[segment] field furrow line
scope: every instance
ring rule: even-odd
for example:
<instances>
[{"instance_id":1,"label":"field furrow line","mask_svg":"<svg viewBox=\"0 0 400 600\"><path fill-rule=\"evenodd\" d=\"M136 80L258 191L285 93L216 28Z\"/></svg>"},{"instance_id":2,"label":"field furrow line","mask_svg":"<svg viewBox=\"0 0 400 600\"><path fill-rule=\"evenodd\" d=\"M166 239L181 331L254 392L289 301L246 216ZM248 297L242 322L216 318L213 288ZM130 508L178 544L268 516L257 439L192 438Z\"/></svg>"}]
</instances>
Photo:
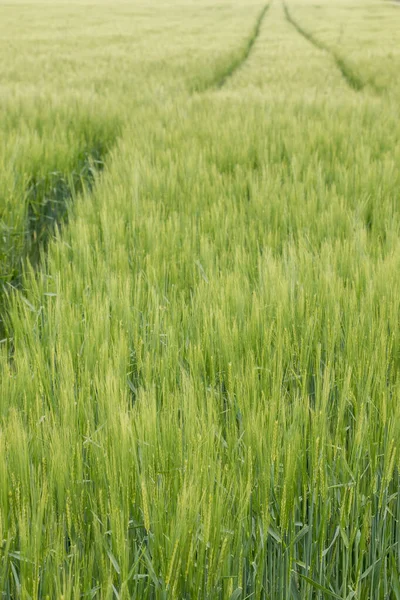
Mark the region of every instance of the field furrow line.
<instances>
[{"instance_id":1,"label":"field furrow line","mask_svg":"<svg viewBox=\"0 0 400 600\"><path fill-rule=\"evenodd\" d=\"M258 16L254 26L242 49L235 55L231 61L223 70L216 74L216 76L201 89L196 91L206 92L211 89L221 89L226 83L245 63L248 59L255 44L260 34L261 28L270 4L266 4L262 9Z\"/></svg>"},{"instance_id":2,"label":"field furrow line","mask_svg":"<svg viewBox=\"0 0 400 600\"><path fill-rule=\"evenodd\" d=\"M68 221L70 207L76 197L86 190L91 192L98 176L104 169L106 158L110 150L110 146L99 139L96 144L80 152L73 167L69 172L57 171L51 171L46 176L38 178L33 174L28 180L24 199L27 214L25 230L19 234L23 239L23 245L14 263L9 265L8 272L0 273L0 281L2 281L2 290L0 287L0 337L5 337L5 320L7 312L5 298L8 293L13 293L21 288L22 276L28 262L36 270L40 269L50 241L57 231L65 225Z\"/></svg>"},{"instance_id":3,"label":"field furrow line","mask_svg":"<svg viewBox=\"0 0 400 600\"><path fill-rule=\"evenodd\" d=\"M347 84L355 91L360 91L370 82L366 82L359 74L355 72L354 68L347 62L345 58L323 42L315 37L312 33L305 29L303 27L299 22L295 20L289 10L288 5L284 2L284 10L286 19L296 30L302 36L319 50L326 52L333 58L337 67L340 71Z\"/></svg>"}]
</instances>

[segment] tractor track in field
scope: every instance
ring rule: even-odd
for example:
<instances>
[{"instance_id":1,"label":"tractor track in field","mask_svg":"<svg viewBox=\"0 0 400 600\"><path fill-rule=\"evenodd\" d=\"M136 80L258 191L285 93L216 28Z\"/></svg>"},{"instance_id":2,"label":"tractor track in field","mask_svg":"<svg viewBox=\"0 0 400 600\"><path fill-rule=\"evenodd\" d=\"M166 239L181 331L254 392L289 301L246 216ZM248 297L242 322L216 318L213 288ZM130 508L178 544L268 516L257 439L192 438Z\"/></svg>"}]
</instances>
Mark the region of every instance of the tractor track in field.
<instances>
[{"instance_id":1,"label":"tractor track in field","mask_svg":"<svg viewBox=\"0 0 400 600\"><path fill-rule=\"evenodd\" d=\"M250 35L246 41L242 49L224 69L217 76L207 83L198 91L205 92L211 89L221 89L226 83L247 61L260 34L261 28L267 12L271 4L266 4L262 9L258 16Z\"/></svg>"},{"instance_id":2,"label":"tractor track in field","mask_svg":"<svg viewBox=\"0 0 400 600\"><path fill-rule=\"evenodd\" d=\"M6 296L21 289L22 274L28 261L35 270L39 270L42 264L42 257L46 256L48 245L56 230L66 225L68 218L68 207L77 195L81 193L85 188L92 192L96 174L103 170L106 157L110 149L100 143L94 148L86 149L78 159L74 169L70 173L52 172L46 177L38 180L34 177L30 178L26 189L27 212L27 221L28 225L24 233L24 248L18 260L18 264L13 265L11 274L0 274L0 343L5 342L9 333L6 324ZM257 18L249 36L242 47L212 81L204 82L199 91L205 92L211 89L220 89L248 59L260 33L262 25L270 4L265 4Z\"/></svg>"},{"instance_id":3,"label":"tractor track in field","mask_svg":"<svg viewBox=\"0 0 400 600\"><path fill-rule=\"evenodd\" d=\"M316 38L312 33L305 29L294 19L289 10L288 6L284 1L283 5L286 19L296 30L302 36L319 50L328 53L334 60L336 65L349 87L358 92L363 90L363 89L369 82L364 81L360 75L354 71L354 68L340 55L327 45Z\"/></svg>"},{"instance_id":4,"label":"tractor track in field","mask_svg":"<svg viewBox=\"0 0 400 600\"><path fill-rule=\"evenodd\" d=\"M239 58L238 60L233 62L215 85L219 88L223 87L228 79L233 76L238 69L241 68L248 59L255 44L260 34L261 28L263 22L270 5L268 4L263 7L261 12L258 17L252 32L244 48L243 54Z\"/></svg>"},{"instance_id":5,"label":"tractor track in field","mask_svg":"<svg viewBox=\"0 0 400 600\"><path fill-rule=\"evenodd\" d=\"M4 319L6 313L5 300L6 293L14 292L21 289L23 273L28 262L35 270L39 270L42 264L42 257L46 256L49 243L57 230L65 226L68 221L69 206L76 196L80 194L86 189L91 192L95 183L95 179L103 170L110 147L100 141L93 146L81 152L77 159L73 170L67 173L59 172L50 172L47 176L40 179L32 176L27 185L26 193L27 215L27 226L24 232L24 247L9 276L6 274L2 275L3 283L0 289L0 344L8 334Z\"/></svg>"}]
</instances>

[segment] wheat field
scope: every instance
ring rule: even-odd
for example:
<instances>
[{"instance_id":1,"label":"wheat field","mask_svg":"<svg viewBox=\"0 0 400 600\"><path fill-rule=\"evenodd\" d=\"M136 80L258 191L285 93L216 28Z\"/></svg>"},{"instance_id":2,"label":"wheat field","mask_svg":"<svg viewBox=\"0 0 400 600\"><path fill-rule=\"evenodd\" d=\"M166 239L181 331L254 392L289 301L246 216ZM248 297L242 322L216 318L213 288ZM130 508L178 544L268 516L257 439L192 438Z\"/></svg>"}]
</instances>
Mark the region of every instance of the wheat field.
<instances>
[{"instance_id":1,"label":"wheat field","mask_svg":"<svg viewBox=\"0 0 400 600\"><path fill-rule=\"evenodd\" d=\"M0 593L5 600L73 599L286 600L400 600L400 205L400 6L385 0L274 0L269 4L251 0L0 0L0 334Z\"/></svg>"}]
</instances>

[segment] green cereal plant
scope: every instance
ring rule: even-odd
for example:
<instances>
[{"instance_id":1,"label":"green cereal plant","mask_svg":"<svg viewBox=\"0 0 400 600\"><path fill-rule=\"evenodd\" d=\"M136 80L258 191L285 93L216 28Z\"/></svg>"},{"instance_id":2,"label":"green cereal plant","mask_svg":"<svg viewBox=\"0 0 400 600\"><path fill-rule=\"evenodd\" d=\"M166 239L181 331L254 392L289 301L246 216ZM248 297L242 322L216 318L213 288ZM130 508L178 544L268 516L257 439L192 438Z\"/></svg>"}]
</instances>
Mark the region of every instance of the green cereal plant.
<instances>
[{"instance_id":1,"label":"green cereal plant","mask_svg":"<svg viewBox=\"0 0 400 600\"><path fill-rule=\"evenodd\" d=\"M304 0L274 1L267 10L259 2L114 2L41 4L0 5L1 46L10 62L2 64L4 138L1 142L0 181L3 230L19 232L2 238L5 282L1 314L4 330L0 345L0 591L4 599L85 598L113 599L296 600L400 598L399 569L400 310L399 128L396 81L397 41L387 41L393 59L385 63L375 17L389 35L399 23L400 13L390 3L336 1L330 6ZM348 84L336 62L337 37L346 22L339 53L362 80L377 82L358 90ZM58 220L57 201L67 204L68 223L43 232L46 215ZM356 49L368 41L368 60Z\"/></svg>"}]
</instances>

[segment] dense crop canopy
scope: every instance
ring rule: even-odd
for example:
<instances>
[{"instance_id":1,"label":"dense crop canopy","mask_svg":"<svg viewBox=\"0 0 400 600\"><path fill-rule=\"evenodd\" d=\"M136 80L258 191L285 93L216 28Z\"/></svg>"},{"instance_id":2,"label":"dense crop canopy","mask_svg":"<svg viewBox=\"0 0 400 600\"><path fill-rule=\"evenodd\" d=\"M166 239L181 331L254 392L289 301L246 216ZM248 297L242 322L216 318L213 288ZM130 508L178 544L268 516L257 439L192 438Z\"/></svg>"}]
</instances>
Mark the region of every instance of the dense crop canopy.
<instances>
[{"instance_id":1,"label":"dense crop canopy","mask_svg":"<svg viewBox=\"0 0 400 600\"><path fill-rule=\"evenodd\" d=\"M81 598L122 599L400 599L399 454L400 424L400 212L400 122L398 116L400 52L400 6L386 1L275 0L271 5L246 0L44 2L0 3L0 119L0 255L2 338L0 345L0 591L4 599Z\"/></svg>"}]
</instances>

